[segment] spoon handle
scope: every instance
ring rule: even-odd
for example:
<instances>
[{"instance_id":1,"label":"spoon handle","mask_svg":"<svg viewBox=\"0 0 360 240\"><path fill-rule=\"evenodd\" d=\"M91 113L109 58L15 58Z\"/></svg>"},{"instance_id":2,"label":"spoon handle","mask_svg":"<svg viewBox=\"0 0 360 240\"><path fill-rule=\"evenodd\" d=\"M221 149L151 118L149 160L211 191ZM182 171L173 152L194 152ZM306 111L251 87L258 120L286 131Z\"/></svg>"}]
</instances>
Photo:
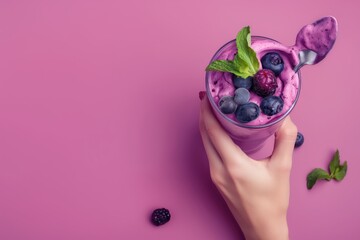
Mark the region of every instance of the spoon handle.
<instances>
[{"instance_id":1,"label":"spoon handle","mask_svg":"<svg viewBox=\"0 0 360 240\"><path fill-rule=\"evenodd\" d=\"M297 73L300 69L302 67L306 64L304 63L300 63L294 67L294 72Z\"/></svg>"},{"instance_id":2,"label":"spoon handle","mask_svg":"<svg viewBox=\"0 0 360 240\"><path fill-rule=\"evenodd\" d=\"M299 51L298 55L299 61L298 66L297 64L294 68L295 73L299 71L299 69L305 65L310 65L314 64L317 57L317 53L311 50L307 49L305 50Z\"/></svg>"}]
</instances>

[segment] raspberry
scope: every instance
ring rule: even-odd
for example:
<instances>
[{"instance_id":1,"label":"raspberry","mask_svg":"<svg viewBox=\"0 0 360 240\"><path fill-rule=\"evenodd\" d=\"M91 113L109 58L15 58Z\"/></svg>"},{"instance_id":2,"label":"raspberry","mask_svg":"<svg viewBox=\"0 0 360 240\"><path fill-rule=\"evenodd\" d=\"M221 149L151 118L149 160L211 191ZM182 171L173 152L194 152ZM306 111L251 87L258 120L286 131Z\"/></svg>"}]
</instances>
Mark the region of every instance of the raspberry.
<instances>
[{"instance_id":1,"label":"raspberry","mask_svg":"<svg viewBox=\"0 0 360 240\"><path fill-rule=\"evenodd\" d=\"M262 97L264 97L272 95L275 93L277 86L276 77L272 70L265 69L260 69L255 75L253 81L253 91L258 95Z\"/></svg>"},{"instance_id":2,"label":"raspberry","mask_svg":"<svg viewBox=\"0 0 360 240\"><path fill-rule=\"evenodd\" d=\"M154 225L158 226L162 225L166 223L170 220L171 216L169 210L165 208L159 208L154 210L151 216L151 220Z\"/></svg>"}]
</instances>

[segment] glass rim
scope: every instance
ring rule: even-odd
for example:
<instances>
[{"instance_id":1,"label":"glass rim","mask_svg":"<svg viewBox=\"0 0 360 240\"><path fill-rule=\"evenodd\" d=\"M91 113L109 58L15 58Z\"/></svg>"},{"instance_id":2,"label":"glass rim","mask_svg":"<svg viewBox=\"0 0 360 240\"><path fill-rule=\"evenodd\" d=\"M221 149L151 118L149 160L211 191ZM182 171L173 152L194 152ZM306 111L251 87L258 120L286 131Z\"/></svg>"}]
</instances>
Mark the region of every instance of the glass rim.
<instances>
[{"instance_id":1,"label":"glass rim","mask_svg":"<svg viewBox=\"0 0 360 240\"><path fill-rule=\"evenodd\" d=\"M300 70L296 73L298 76L299 80L299 84L296 96L292 104L286 112L280 117L273 121L271 121L265 124L259 125L246 125L246 123L242 123L235 121L227 116L226 114L222 113L212 97L210 88L209 83L209 77L210 71L206 71L205 79L206 89L206 93L212 107L219 114L227 121L239 127L241 127L251 129L260 129L269 127L274 125L280 122L285 118L288 116L295 106L300 96L301 84L302 79L301 78L301 74ZM229 41L217 50L211 59L209 64L213 61L214 61L217 56L221 51L225 47L229 44L235 42L236 40L237 39L232 39L234 40ZM280 43L280 42L270 38L261 36L251 36L255 38L260 38L267 39Z\"/></svg>"}]
</instances>

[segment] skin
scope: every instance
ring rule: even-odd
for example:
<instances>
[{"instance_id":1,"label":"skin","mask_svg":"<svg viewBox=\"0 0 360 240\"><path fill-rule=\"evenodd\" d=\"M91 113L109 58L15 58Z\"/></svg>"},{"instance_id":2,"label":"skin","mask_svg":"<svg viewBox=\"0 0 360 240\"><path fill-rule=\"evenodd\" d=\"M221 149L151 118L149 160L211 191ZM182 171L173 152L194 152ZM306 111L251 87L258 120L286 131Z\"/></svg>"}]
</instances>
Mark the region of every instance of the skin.
<instances>
[{"instance_id":1,"label":"skin","mask_svg":"<svg viewBox=\"0 0 360 240\"><path fill-rule=\"evenodd\" d=\"M292 158L297 132L297 128L288 116L275 135L275 143L273 152L270 157L260 160L254 160L244 153L233 141L221 126L213 114L208 99L200 92L201 106L199 124L200 131L204 147L208 158L210 170L210 175L213 182L226 202L235 219L242 230L247 240L284 240L289 239L287 219L287 212L289 204L290 188L290 173L292 165Z\"/></svg>"}]
</instances>

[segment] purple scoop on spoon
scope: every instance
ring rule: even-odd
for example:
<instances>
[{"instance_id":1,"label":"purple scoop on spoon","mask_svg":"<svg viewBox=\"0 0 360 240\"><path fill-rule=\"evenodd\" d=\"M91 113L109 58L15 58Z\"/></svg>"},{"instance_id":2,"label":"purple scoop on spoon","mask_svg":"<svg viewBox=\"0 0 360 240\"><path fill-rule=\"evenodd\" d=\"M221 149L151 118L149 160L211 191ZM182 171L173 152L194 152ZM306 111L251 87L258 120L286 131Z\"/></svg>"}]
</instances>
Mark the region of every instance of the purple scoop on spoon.
<instances>
[{"instance_id":1,"label":"purple scoop on spoon","mask_svg":"<svg viewBox=\"0 0 360 240\"><path fill-rule=\"evenodd\" d=\"M299 63L295 66L294 71L297 72L302 66L307 65L316 64L324 59L328 53L332 48L335 42L337 35L338 27L337 20L332 16L322 18L311 24L305 26L301 29L297 35L295 45L299 51L298 55Z\"/></svg>"}]
</instances>

